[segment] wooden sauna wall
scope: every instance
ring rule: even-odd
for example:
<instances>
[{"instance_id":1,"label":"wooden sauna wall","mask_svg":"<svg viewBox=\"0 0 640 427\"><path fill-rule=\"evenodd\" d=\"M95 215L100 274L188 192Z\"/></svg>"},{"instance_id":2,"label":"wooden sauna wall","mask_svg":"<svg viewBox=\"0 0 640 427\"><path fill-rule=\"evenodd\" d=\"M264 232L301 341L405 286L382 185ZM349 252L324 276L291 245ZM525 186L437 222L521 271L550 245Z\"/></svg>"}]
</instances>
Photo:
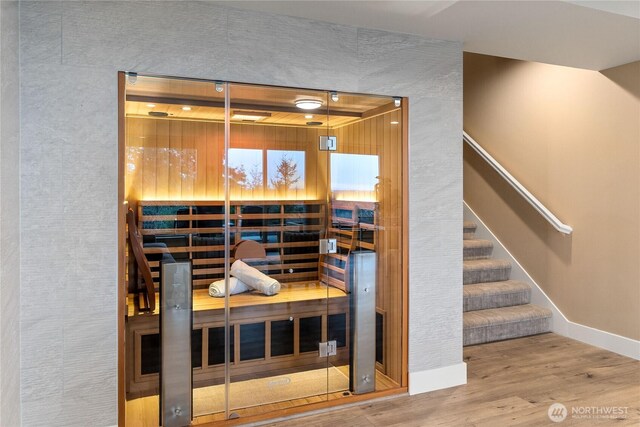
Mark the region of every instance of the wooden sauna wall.
<instances>
[{"instance_id":1,"label":"wooden sauna wall","mask_svg":"<svg viewBox=\"0 0 640 427\"><path fill-rule=\"evenodd\" d=\"M224 200L223 154L224 150L224 124L220 123L146 118L127 118L127 131L125 197L132 205L138 200L152 201L185 200ZM248 190L238 185L231 185L230 197L235 200L249 199L254 200L298 200L321 199L326 198L327 182L327 153L318 151L319 135L328 133L326 128L310 128L240 124L231 124L230 148L305 151L305 189L292 189L286 192L277 192L268 187L256 190Z\"/></svg>"},{"instance_id":2,"label":"wooden sauna wall","mask_svg":"<svg viewBox=\"0 0 640 427\"><path fill-rule=\"evenodd\" d=\"M376 250L379 255L377 269L378 281L376 304L379 311L384 314L384 364L382 368L389 377L400 383L402 375L402 231L402 125L401 109L394 111L333 130L338 139L338 152L356 154L373 154L379 156L379 184L376 191L378 200ZM365 193L352 192L355 199L366 197ZM345 193L338 196L348 198L349 194ZM391 121L398 121L398 125L392 125Z\"/></svg>"},{"instance_id":3,"label":"wooden sauna wall","mask_svg":"<svg viewBox=\"0 0 640 427\"><path fill-rule=\"evenodd\" d=\"M219 123L142 118L127 118L127 137L125 197L135 210L136 200L224 200L223 176L224 125ZM374 197L378 202L376 249L379 255L378 271L377 308L384 316L384 372L399 383L402 375L402 239L402 117L400 109L331 130L329 133L338 137L338 153L378 155L380 177L375 196L365 192L342 192L335 196L342 199L352 198L359 200ZM230 189L232 199L274 200L285 199L294 200L325 199L329 175L327 153L318 151L318 137L327 133L326 128L302 128L245 124L231 126L231 148L294 150L305 151L305 191L293 190L286 194L277 194L271 190L248 191L236 186ZM399 125L392 125L391 121L399 121Z\"/></svg>"}]
</instances>

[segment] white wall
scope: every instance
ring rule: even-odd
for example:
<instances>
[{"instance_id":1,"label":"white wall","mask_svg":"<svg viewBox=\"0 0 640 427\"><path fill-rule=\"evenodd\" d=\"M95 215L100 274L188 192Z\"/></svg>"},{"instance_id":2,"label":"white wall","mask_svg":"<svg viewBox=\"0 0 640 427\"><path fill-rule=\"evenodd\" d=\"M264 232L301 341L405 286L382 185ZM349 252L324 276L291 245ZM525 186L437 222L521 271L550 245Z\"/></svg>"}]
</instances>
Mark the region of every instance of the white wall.
<instances>
[{"instance_id":1,"label":"white wall","mask_svg":"<svg viewBox=\"0 0 640 427\"><path fill-rule=\"evenodd\" d=\"M20 330L19 326L20 290L20 269L19 246L20 242L19 183L19 144L20 140L19 103L19 9L17 1L0 1L0 426L14 426L20 424Z\"/></svg>"},{"instance_id":2,"label":"white wall","mask_svg":"<svg viewBox=\"0 0 640 427\"><path fill-rule=\"evenodd\" d=\"M287 17L250 12L203 3L144 2L25 2L21 9L22 189L22 275L21 334L23 424L28 425L108 425L116 423L116 304L117 100L116 71L123 70L169 75L402 96L410 97L410 317L409 368L411 376L462 363L462 212L459 205L462 198L462 52L460 44Z\"/></svg>"}]
</instances>

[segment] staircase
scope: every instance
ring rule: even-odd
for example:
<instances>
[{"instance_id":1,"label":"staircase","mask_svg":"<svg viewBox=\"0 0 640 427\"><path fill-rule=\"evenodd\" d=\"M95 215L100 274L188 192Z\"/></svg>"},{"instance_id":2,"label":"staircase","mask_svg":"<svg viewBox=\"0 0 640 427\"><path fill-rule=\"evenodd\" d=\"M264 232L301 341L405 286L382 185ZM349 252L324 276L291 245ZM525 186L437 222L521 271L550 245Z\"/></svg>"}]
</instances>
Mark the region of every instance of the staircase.
<instances>
[{"instance_id":1,"label":"staircase","mask_svg":"<svg viewBox=\"0 0 640 427\"><path fill-rule=\"evenodd\" d=\"M476 224L464 221L463 304L464 346L472 345L550 332L552 314L550 310L531 304L531 289L528 284L510 279L511 267L510 261L490 258L493 250L492 241L475 239Z\"/></svg>"}]
</instances>

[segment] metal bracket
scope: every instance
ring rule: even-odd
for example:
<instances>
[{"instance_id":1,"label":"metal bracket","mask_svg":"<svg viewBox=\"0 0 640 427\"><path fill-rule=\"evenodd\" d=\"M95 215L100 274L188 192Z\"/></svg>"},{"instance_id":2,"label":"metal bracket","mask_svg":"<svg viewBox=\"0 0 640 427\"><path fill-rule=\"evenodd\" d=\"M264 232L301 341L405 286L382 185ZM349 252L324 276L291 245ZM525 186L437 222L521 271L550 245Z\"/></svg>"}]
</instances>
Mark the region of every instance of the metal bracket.
<instances>
[{"instance_id":1,"label":"metal bracket","mask_svg":"<svg viewBox=\"0 0 640 427\"><path fill-rule=\"evenodd\" d=\"M337 355L337 343L336 339L331 341L325 342L320 342L319 345L319 357L326 357L333 356Z\"/></svg>"},{"instance_id":2,"label":"metal bracket","mask_svg":"<svg viewBox=\"0 0 640 427\"><path fill-rule=\"evenodd\" d=\"M328 254L337 253L337 239L320 239L319 244L319 253L322 254Z\"/></svg>"},{"instance_id":3,"label":"metal bracket","mask_svg":"<svg viewBox=\"0 0 640 427\"><path fill-rule=\"evenodd\" d=\"M319 149L321 151L336 151L337 149L337 137L335 136L320 136Z\"/></svg>"}]
</instances>

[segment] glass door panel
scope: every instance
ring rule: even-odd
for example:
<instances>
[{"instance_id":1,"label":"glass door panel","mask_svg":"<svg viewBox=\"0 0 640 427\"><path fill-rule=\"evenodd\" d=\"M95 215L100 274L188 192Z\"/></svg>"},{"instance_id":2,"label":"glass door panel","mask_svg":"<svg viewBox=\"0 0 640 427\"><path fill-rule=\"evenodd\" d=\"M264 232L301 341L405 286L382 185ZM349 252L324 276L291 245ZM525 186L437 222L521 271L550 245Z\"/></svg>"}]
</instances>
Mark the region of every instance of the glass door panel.
<instances>
[{"instance_id":1,"label":"glass door panel","mask_svg":"<svg viewBox=\"0 0 640 427\"><path fill-rule=\"evenodd\" d=\"M237 84L229 84L229 142L226 158L230 220L230 283L241 282L238 293L232 292L228 297L230 335L233 334L233 362L229 366L228 416L241 416L327 399L327 358L319 356L319 343L326 339L327 287L318 281L319 240L326 235L327 156L318 151L320 135L327 135L327 92Z\"/></svg>"},{"instance_id":2,"label":"glass door panel","mask_svg":"<svg viewBox=\"0 0 640 427\"><path fill-rule=\"evenodd\" d=\"M329 154L329 202L330 210L328 230L338 241L338 253L329 270L329 284L346 292L349 296L346 305L338 298L328 298L328 340L336 342L337 354L329 358L329 372L339 370L350 377L346 388L329 373L329 397L338 398L348 393L363 394L392 387L394 382L384 377L387 370L395 375L400 373L401 337L400 328L402 279L401 272L402 154L401 101L390 97L350 94L340 94L331 98L330 113L337 118L346 111L359 112L359 117L333 126L331 131L337 142L337 149Z\"/></svg>"},{"instance_id":3,"label":"glass door panel","mask_svg":"<svg viewBox=\"0 0 640 427\"><path fill-rule=\"evenodd\" d=\"M245 416L403 385L403 234L403 101L395 98L219 82L131 75L126 81L124 168L125 200L131 210L127 271L128 303L127 328L127 404L140 406L143 398L145 407L159 407L157 392L162 369L162 337L160 297L154 311L150 303L163 293L163 264L180 263L191 266L191 334L179 334L191 343L173 347L192 356L176 358L192 367L192 415L203 422ZM158 410L143 415L151 425L158 425ZM183 278L173 280L173 289L190 281ZM186 307L183 303L162 305L166 309ZM173 409L162 416L179 413ZM135 255L132 244L141 249ZM182 402L180 414L186 416Z\"/></svg>"}]
</instances>

